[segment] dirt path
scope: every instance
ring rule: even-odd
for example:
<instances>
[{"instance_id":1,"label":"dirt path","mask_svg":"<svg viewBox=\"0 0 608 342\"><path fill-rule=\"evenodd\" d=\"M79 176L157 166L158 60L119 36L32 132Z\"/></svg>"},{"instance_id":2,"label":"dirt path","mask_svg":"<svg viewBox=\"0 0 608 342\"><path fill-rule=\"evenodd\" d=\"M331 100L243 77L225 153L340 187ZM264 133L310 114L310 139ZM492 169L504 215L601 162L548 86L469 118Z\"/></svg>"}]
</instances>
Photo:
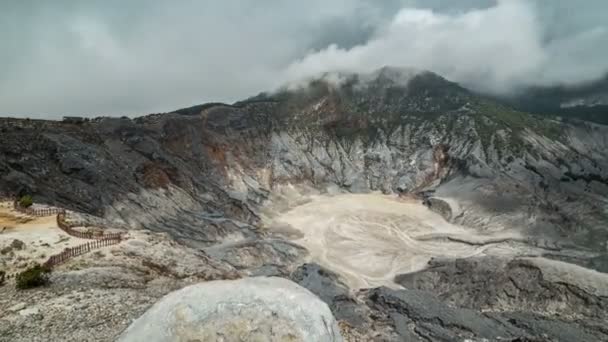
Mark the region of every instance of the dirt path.
<instances>
[{"instance_id":1,"label":"dirt path","mask_svg":"<svg viewBox=\"0 0 608 342\"><path fill-rule=\"evenodd\" d=\"M516 253L522 249L521 245L508 244L513 240L523 240L517 232L505 231L488 235L481 235L476 231L448 223L439 215L429 210L418 201L397 199L396 197L377 194L345 194L336 196L314 196L311 202L293 208L267 221L265 226L269 229L284 232L289 228L301 234L289 234L289 238L308 249L313 260L339 273L352 288L363 288L383 285L395 286L392 281L395 275L423 269L432 257L448 257L452 258L467 257L489 252L490 248L497 253Z\"/></svg>"}]
</instances>

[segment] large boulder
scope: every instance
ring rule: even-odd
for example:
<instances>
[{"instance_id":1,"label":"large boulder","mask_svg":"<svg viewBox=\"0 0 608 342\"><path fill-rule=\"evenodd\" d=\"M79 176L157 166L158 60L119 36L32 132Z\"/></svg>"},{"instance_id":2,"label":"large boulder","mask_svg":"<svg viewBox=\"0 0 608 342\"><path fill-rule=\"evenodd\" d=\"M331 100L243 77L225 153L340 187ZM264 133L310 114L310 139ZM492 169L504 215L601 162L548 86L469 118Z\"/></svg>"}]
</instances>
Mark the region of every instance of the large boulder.
<instances>
[{"instance_id":1,"label":"large boulder","mask_svg":"<svg viewBox=\"0 0 608 342\"><path fill-rule=\"evenodd\" d=\"M119 341L233 341L342 341L337 324L328 306L312 293L291 281L282 278L270 277L257 277L226 281L212 281L190 286L169 294L158 302L132 324L120 337Z\"/></svg>"}]
</instances>

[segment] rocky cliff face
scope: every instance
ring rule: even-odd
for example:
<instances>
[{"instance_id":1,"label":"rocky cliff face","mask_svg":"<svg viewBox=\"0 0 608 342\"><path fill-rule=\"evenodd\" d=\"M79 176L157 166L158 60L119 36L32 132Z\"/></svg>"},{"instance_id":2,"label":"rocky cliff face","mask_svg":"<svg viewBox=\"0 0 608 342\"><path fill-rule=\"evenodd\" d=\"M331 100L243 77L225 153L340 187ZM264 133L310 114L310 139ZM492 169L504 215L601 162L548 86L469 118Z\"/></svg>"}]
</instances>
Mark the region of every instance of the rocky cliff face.
<instances>
[{"instance_id":1,"label":"rocky cliff face","mask_svg":"<svg viewBox=\"0 0 608 342\"><path fill-rule=\"evenodd\" d=\"M506 224L526 226L529 233L541 233L556 239L556 243L599 243L598 234L607 234L596 228L606 221L605 197L608 192L608 127L589 123L567 124L515 111L474 96L467 91L430 73L416 76L406 84L390 69L382 69L370 79L351 75L337 85L322 81L313 82L305 88L260 96L232 105L216 104L134 119L100 118L84 124L6 119L0 123L1 134L0 187L4 193L28 192L37 199L124 221L132 225L165 230L177 237L186 237L205 245L231 234L253 236L258 216L256 211L278 185L289 183L309 185L321 189L333 184L352 192L378 190L388 193L418 193L431 190L438 197L455 198L460 205L453 214L453 221L487 228Z\"/></svg>"},{"instance_id":2,"label":"rocky cliff face","mask_svg":"<svg viewBox=\"0 0 608 342\"><path fill-rule=\"evenodd\" d=\"M29 193L37 200L108 218L118 224L164 232L192 247L205 249L208 254L252 275L287 275L303 262L307 252L297 245L259 230L260 220L268 203L281 201L279 189L290 184L323 192L335 188L355 193L374 191L417 196L454 223L490 232L507 228L520 230L528 244L546 249L548 256L606 271L608 231L608 126L579 121L567 123L519 112L478 96L431 73L405 75L388 67L371 75L341 75L338 83L320 79L300 88L260 95L233 105L211 104L133 119L99 118L83 123L0 119L0 190L6 194ZM561 251L575 251L564 256Z\"/></svg>"}]
</instances>

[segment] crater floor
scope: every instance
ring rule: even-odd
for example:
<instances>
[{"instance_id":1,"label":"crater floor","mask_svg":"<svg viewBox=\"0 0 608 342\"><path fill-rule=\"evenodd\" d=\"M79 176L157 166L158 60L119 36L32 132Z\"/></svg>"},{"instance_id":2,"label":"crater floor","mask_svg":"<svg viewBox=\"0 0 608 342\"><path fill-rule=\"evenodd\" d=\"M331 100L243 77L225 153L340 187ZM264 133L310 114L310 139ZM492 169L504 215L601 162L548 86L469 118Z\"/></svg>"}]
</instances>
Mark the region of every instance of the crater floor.
<instances>
[{"instance_id":1,"label":"crater floor","mask_svg":"<svg viewBox=\"0 0 608 342\"><path fill-rule=\"evenodd\" d=\"M463 258L482 254L503 255L540 254L535 248L526 245L521 234L513 229L494 232L482 232L449 223L442 217L421 204L419 200L406 199L380 194L341 194L337 195L311 195L308 202L279 213L268 219L265 225L271 232L283 235L308 249L311 259L341 275L348 286L355 289L373 287L384 285L394 287L393 279L398 274L414 272L424 268L432 257Z\"/></svg>"}]
</instances>

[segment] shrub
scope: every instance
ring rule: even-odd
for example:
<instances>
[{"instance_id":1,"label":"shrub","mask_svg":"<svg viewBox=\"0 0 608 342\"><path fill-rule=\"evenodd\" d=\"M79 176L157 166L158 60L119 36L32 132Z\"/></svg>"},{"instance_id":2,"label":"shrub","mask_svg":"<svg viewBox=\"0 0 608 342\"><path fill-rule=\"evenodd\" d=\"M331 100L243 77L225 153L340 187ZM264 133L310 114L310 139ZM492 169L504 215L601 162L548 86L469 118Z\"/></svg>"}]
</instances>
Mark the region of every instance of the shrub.
<instances>
[{"instance_id":1,"label":"shrub","mask_svg":"<svg viewBox=\"0 0 608 342\"><path fill-rule=\"evenodd\" d=\"M2 286L4 284L6 273L5 271L0 271L0 286Z\"/></svg>"},{"instance_id":2,"label":"shrub","mask_svg":"<svg viewBox=\"0 0 608 342\"><path fill-rule=\"evenodd\" d=\"M50 269L47 267L38 264L20 273L16 277L16 285L18 289L27 289L45 285L49 283L48 277L48 273L50 273Z\"/></svg>"},{"instance_id":3,"label":"shrub","mask_svg":"<svg viewBox=\"0 0 608 342\"><path fill-rule=\"evenodd\" d=\"M33 200L31 196L29 195L25 195L21 197L19 201L19 205L24 208L27 208L33 205Z\"/></svg>"}]
</instances>

